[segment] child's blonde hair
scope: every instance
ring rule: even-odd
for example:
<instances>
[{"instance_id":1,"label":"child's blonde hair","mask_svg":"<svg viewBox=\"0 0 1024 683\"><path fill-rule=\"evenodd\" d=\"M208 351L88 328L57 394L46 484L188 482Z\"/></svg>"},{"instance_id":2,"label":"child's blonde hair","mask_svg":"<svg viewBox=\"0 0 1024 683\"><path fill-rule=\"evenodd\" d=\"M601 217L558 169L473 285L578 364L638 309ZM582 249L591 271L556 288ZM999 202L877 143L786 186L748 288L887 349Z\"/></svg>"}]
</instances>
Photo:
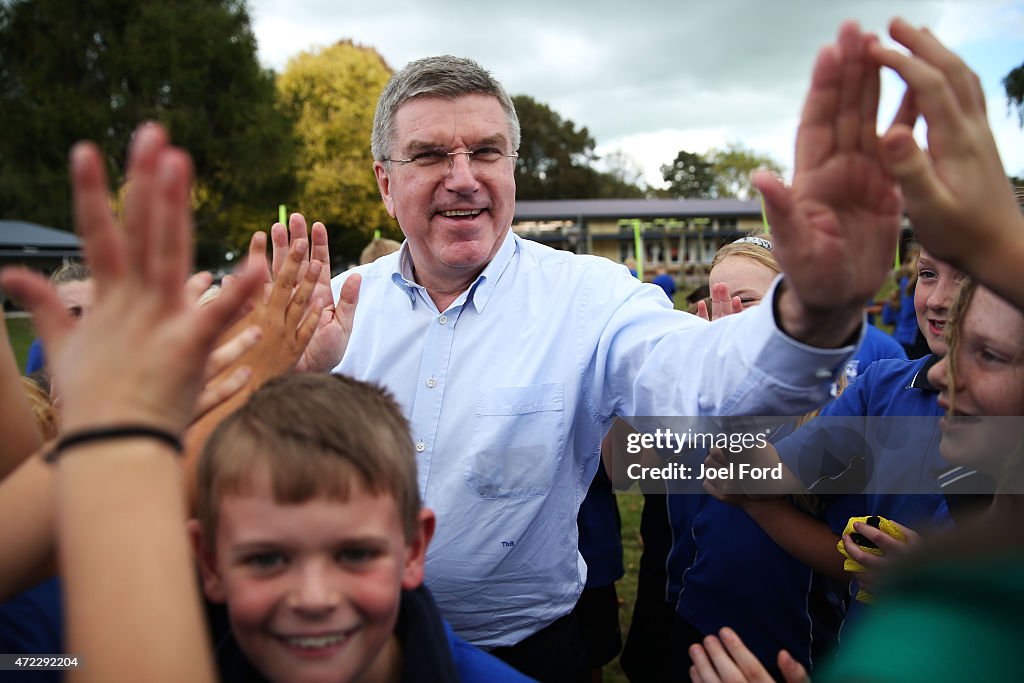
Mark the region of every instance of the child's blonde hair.
<instances>
[{"instance_id":1,"label":"child's blonde hair","mask_svg":"<svg viewBox=\"0 0 1024 683\"><path fill-rule=\"evenodd\" d=\"M57 437L59 430L59 417L51 402L49 395L38 382L29 377L21 377L22 387L30 405L34 417L44 441L50 441Z\"/></svg>"},{"instance_id":2,"label":"child's blonde hair","mask_svg":"<svg viewBox=\"0 0 1024 683\"><path fill-rule=\"evenodd\" d=\"M781 269L772 252L771 248L772 242L769 234L753 234L725 245L716 252L709 270L713 270L721 261L730 256L739 256L750 259L770 269L775 273L780 273Z\"/></svg>"}]
</instances>

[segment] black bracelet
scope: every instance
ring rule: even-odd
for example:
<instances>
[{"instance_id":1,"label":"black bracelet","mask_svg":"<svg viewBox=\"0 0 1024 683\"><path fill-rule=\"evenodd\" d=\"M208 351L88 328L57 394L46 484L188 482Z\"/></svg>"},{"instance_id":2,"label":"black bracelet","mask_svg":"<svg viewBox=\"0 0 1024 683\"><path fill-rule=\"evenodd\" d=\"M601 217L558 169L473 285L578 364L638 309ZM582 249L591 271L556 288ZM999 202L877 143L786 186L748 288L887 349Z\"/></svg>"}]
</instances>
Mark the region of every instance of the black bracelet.
<instances>
[{"instance_id":1,"label":"black bracelet","mask_svg":"<svg viewBox=\"0 0 1024 683\"><path fill-rule=\"evenodd\" d=\"M152 438L169 446L180 455L183 451L183 445L178 435L169 431L155 427L143 425L133 425L129 424L78 430L61 436L50 450L44 455L44 459L47 463L54 464L64 450L77 446L96 441L129 438Z\"/></svg>"}]
</instances>

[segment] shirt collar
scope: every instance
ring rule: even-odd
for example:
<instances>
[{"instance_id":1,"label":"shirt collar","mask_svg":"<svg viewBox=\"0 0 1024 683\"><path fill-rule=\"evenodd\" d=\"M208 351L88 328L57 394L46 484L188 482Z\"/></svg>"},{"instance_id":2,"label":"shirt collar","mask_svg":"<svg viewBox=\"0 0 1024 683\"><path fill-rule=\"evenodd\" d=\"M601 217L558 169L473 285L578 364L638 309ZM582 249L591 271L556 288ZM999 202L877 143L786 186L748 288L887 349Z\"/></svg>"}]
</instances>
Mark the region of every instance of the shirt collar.
<instances>
[{"instance_id":1,"label":"shirt collar","mask_svg":"<svg viewBox=\"0 0 1024 683\"><path fill-rule=\"evenodd\" d=\"M498 281L519 249L518 239L509 228L501 246L481 273L462 296L457 301L471 302L478 312L482 312L488 301ZM411 253L406 239L400 249L396 269L391 276L392 282L407 294L411 307L415 307L417 290L422 292L423 296L428 296L426 289L415 281Z\"/></svg>"},{"instance_id":2,"label":"shirt collar","mask_svg":"<svg viewBox=\"0 0 1024 683\"><path fill-rule=\"evenodd\" d=\"M931 354L911 381L910 387L935 392L940 391L928 380L927 376L930 369L939 362L940 357L934 354Z\"/></svg>"},{"instance_id":3,"label":"shirt collar","mask_svg":"<svg viewBox=\"0 0 1024 683\"><path fill-rule=\"evenodd\" d=\"M500 248L471 287L469 299L479 313L483 311L493 292L498 281L520 249L518 239L509 228Z\"/></svg>"},{"instance_id":4,"label":"shirt collar","mask_svg":"<svg viewBox=\"0 0 1024 683\"><path fill-rule=\"evenodd\" d=\"M408 246L408 241L404 240L400 248L396 268L392 273L391 277L392 281L396 286L407 294L411 309L415 307L417 289L422 291L426 295L425 289L414 280L411 256Z\"/></svg>"}]
</instances>

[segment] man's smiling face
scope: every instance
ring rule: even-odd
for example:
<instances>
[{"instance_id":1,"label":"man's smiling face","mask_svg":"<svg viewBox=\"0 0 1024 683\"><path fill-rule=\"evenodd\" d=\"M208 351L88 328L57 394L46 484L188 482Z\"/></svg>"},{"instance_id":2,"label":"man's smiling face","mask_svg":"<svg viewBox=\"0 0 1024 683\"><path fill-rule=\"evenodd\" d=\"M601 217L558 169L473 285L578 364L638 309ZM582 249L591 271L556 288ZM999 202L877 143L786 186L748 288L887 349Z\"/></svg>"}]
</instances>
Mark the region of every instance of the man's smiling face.
<instances>
[{"instance_id":1,"label":"man's smiling face","mask_svg":"<svg viewBox=\"0 0 1024 683\"><path fill-rule=\"evenodd\" d=\"M427 167L414 164L375 162L375 173L385 205L390 215L396 218L407 239L418 280L428 288L469 282L483 269L500 247L513 219L515 198L514 160L503 157L492 163L477 161L464 154L456 154L446 161ZM390 156L395 159L409 159L428 151L463 152L494 148L507 155L512 152L508 119L498 100L493 96L473 94L450 100L433 97L414 98L400 107L395 117L395 141Z\"/></svg>"}]
</instances>

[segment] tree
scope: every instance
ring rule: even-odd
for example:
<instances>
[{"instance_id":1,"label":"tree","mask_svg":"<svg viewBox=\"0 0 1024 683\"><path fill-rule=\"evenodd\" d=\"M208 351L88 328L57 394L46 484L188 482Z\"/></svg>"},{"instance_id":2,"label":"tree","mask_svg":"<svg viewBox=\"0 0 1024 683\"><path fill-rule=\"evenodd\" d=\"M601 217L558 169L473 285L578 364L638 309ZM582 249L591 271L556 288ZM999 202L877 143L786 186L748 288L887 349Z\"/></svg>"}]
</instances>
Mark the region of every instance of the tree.
<instances>
[{"instance_id":1,"label":"tree","mask_svg":"<svg viewBox=\"0 0 1024 683\"><path fill-rule=\"evenodd\" d=\"M174 3L140 3L129 0L93 0L71 3L54 0L18 0L0 5L0 130L0 214L66 228L70 222L66 154L76 139L94 139L104 151L112 181L122 180L129 136L138 123L151 118L166 123L174 141L193 155L196 178L197 261L207 265L221 264L225 252L239 245L242 222L267 223L276 213L276 204L291 191L292 146L289 121L274 108L273 74L260 68L248 16L242 0L180 0Z\"/></svg>"},{"instance_id":2,"label":"tree","mask_svg":"<svg viewBox=\"0 0 1024 683\"><path fill-rule=\"evenodd\" d=\"M295 130L300 146L298 179L301 187L296 208L315 220L323 221L328 228L333 250L351 257L357 255L378 229L390 236L400 238L401 233L384 208L374 176L370 140L377 98L393 72L375 49L343 41L329 47L302 53L291 59L277 81L281 106L295 122Z\"/></svg>"},{"instance_id":3,"label":"tree","mask_svg":"<svg viewBox=\"0 0 1024 683\"><path fill-rule=\"evenodd\" d=\"M781 174L781 166L769 156L755 152L739 143L731 143L721 149L713 148L704 154L680 151L673 162L661 167L662 174L669 187L667 191L670 195L682 198L730 198L749 199L757 194L750 181L750 173L762 167Z\"/></svg>"},{"instance_id":4,"label":"tree","mask_svg":"<svg viewBox=\"0 0 1024 683\"><path fill-rule=\"evenodd\" d=\"M1002 81L1007 95L1008 106L1017 110L1019 125L1024 129L1024 62L1021 65L1010 71Z\"/></svg>"},{"instance_id":5,"label":"tree","mask_svg":"<svg viewBox=\"0 0 1024 683\"><path fill-rule=\"evenodd\" d=\"M673 196L680 198L710 198L715 196L715 178L713 165L702 155L681 150L671 164L662 165L660 169L664 179L669 185L668 191Z\"/></svg>"},{"instance_id":6,"label":"tree","mask_svg":"<svg viewBox=\"0 0 1024 683\"><path fill-rule=\"evenodd\" d=\"M782 167L773 158L753 151L736 142L728 144L725 148L709 150L706 157L713 167L714 181L713 196L746 199L756 196L756 192L750 180L750 174L761 167L781 174Z\"/></svg>"},{"instance_id":7,"label":"tree","mask_svg":"<svg viewBox=\"0 0 1024 683\"><path fill-rule=\"evenodd\" d=\"M521 199L569 199L642 197L644 191L623 177L618 177L612 173L603 173L593 166L600 160L594 150L595 144L586 127L578 128L570 119L564 119L548 106L524 95L513 97L522 130L522 138L516 170L517 197Z\"/></svg>"}]
</instances>

